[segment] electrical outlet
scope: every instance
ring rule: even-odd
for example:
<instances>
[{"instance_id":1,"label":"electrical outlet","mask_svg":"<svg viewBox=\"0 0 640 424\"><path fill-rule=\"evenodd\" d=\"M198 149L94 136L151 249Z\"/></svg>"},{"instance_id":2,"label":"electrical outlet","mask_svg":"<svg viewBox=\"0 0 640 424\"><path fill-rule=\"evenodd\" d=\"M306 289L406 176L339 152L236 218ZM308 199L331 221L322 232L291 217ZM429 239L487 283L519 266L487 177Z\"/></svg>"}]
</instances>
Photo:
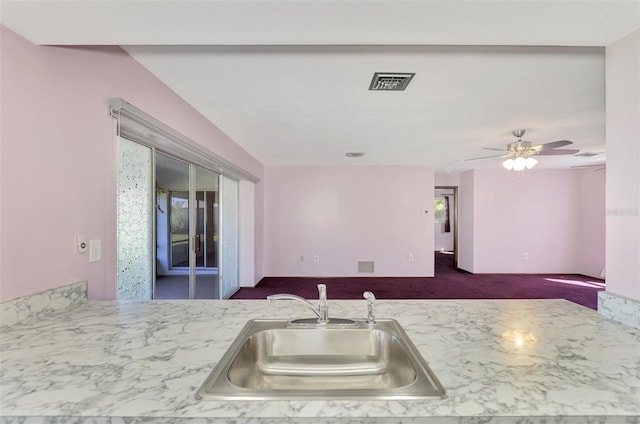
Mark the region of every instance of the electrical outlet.
<instances>
[{"instance_id":1,"label":"electrical outlet","mask_svg":"<svg viewBox=\"0 0 640 424\"><path fill-rule=\"evenodd\" d=\"M300 261L303 262L305 258L304 259L304 255L301 255L300 257Z\"/></svg>"},{"instance_id":2,"label":"electrical outlet","mask_svg":"<svg viewBox=\"0 0 640 424\"><path fill-rule=\"evenodd\" d=\"M408 257L408 262L414 262L414 256L413 254L409 254Z\"/></svg>"},{"instance_id":3,"label":"electrical outlet","mask_svg":"<svg viewBox=\"0 0 640 424\"><path fill-rule=\"evenodd\" d=\"M524 260L528 260L529 258L529 252L524 252L523 257Z\"/></svg>"},{"instance_id":4,"label":"electrical outlet","mask_svg":"<svg viewBox=\"0 0 640 424\"><path fill-rule=\"evenodd\" d=\"M319 255L315 254L313 259L316 263L320 261Z\"/></svg>"}]
</instances>

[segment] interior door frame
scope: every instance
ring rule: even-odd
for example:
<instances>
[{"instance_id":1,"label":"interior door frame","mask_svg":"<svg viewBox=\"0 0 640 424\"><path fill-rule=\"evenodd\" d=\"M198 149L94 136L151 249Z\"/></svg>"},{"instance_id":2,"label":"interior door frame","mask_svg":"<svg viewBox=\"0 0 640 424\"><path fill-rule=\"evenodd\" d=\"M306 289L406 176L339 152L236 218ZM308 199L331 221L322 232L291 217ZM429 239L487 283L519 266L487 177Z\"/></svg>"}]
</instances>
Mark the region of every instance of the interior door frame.
<instances>
[{"instance_id":1,"label":"interior door frame","mask_svg":"<svg viewBox=\"0 0 640 424\"><path fill-rule=\"evenodd\" d=\"M189 248L189 300L195 299L196 283L196 248L195 241L197 229L197 214L196 183L196 165L192 163L189 163L189 228L188 232Z\"/></svg>"},{"instance_id":2,"label":"interior door frame","mask_svg":"<svg viewBox=\"0 0 640 424\"><path fill-rule=\"evenodd\" d=\"M442 186L438 185L434 187L434 195L436 190L440 189L447 190L452 190L453 192L454 206L453 211L454 221L453 230L454 260L454 267L458 269L458 250L459 252L458 243L458 237L459 239L458 228L459 217L458 208L459 208L458 201L458 186Z\"/></svg>"}]
</instances>

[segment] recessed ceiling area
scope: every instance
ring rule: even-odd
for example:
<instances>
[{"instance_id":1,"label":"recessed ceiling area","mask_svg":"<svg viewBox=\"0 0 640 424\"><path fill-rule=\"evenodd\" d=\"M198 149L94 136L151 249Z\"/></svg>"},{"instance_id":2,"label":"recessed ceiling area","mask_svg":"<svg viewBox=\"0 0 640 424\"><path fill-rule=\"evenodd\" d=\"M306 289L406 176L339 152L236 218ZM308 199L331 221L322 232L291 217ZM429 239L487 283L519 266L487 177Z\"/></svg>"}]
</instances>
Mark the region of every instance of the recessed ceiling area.
<instances>
[{"instance_id":1,"label":"recessed ceiling area","mask_svg":"<svg viewBox=\"0 0 640 424\"><path fill-rule=\"evenodd\" d=\"M526 139L534 145L557 140L570 139L583 155L540 157L537 168L561 168L603 162L605 144L604 47L640 26L640 1L314 1L64 1L2 1L2 23L36 44L121 45L130 55L265 165L428 165L439 171L458 171L475 168L501 169L502 158L468 161L464 160L493 154L482 147L506 149L514 129L527 129ZM373 73L416 73L405 91L369 91ZM366 152L355 162L344 155L348 151Z\"/></svg>"},{"instance_id":2,"label":"recessed ceiling area","mask_svg":"<svg viewBox=\"0 0 640 424\"><path fill-rule=\"evenodd\" d=\"M517 128L528 128L527 136L534 144L568 138L578 147L587 149L604 143L604 53L602 48L411 46L355 46L187 47L127 46L127 51L231 137L267 165L322 165L353 164L342 155L345 150L367 152L359 164L429 165L441 170L454 170L501 165L497 160L467 162L463 159L489 155L481 147L501 148L514 141L511 131ZM406 91L368 91L373 72L380 69L416 73ZM554 157L544 161L548 166L564 158Z\"/></svg>"}]
</instances>

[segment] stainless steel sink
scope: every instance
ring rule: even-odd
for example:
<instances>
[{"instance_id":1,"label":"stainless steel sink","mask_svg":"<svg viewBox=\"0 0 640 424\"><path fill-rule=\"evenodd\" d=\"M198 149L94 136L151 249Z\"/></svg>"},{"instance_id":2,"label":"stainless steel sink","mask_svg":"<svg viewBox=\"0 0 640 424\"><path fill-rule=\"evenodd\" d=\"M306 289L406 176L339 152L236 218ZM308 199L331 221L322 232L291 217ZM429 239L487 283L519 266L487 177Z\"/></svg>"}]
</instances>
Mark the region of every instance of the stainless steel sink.
<instances>
[{"instance_id":1,"label":"stainless steel sink","mask_svg":"<svg viewBox=\"0 0 640 424\"><path fill-rule=\"evenodd\" d=\"M249 321L196 394L198 398L213 400L286 399L410 399L441 398L445 396L444 389L397 321L389 319L379 319L374 326L369 326L363 321L348 321L333 325L296 324L283 320L253 320Z\"/></svg>"}]
</instances>

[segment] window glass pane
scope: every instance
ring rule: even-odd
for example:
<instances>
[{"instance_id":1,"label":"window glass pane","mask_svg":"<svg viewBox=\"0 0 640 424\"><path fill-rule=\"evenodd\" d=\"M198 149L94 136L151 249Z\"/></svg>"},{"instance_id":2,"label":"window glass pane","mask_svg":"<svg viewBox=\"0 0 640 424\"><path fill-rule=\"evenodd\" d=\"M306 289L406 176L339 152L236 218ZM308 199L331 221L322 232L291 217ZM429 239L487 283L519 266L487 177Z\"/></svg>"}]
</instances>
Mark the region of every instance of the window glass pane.
<instances>
[{"instance_id":1,"label":"window glass pane","mask_svg":"<svg viewBox=\"0 0 640 424\"><path fill-rule=\"evenodd\" d=\"M434 221L437 222L444 222L445 220L445 207L444 198L436 198L434 201Z\"/></svg>"},{"instance_id":2,"label":"window glass pane","mask_svg":"<svg viewBox=\"0 0 640 424\"><path fill-rule=\"evenodd\" d=\"M117 196L117 296L119 300L148 300L152 298L153 264L153 227L152 206L153 198L152 149L123 138L119 138L117 148L118 171L117 184L118 191Z\"/></svg>"},{"instance_id":3,"label":"window glass pane","mask_svg":"<svg viewBox=\"0 0 640 424\"><path fill-rule=\"evenodd\" d=\"M196 166L196 184L197 218L196 239L198 243L196 250L196 267L200 268L202 267L212 269L218 266L217 258L218 254L218 195L219 175L206 169Z\"/></svg>"},{"instance_id":4,"label":"window glass pane","mask_svg":"<svg viewBox=\"0 0 640 424\"><path fill-rule=\"evenodd\" d=\"M171 204L170 211L171 257L171 267L189 267L189 191L172 191L170 196Z\"/></svg>"},{"instance_id":5,"label":"window glass pane","mask_svg":"<svg viewBox=\"0 0 640 424\"><path fill-rule=\"evenodd\" d=\"M221 298L227 298L233 294L239 286L238 267L238 210L239 183L235 180L223 176L221 188L221 201L222 205L221 216L222 251L221 256L221 262L222 278L220 282L221 286Z\"/></svg>"}]
</instances>

